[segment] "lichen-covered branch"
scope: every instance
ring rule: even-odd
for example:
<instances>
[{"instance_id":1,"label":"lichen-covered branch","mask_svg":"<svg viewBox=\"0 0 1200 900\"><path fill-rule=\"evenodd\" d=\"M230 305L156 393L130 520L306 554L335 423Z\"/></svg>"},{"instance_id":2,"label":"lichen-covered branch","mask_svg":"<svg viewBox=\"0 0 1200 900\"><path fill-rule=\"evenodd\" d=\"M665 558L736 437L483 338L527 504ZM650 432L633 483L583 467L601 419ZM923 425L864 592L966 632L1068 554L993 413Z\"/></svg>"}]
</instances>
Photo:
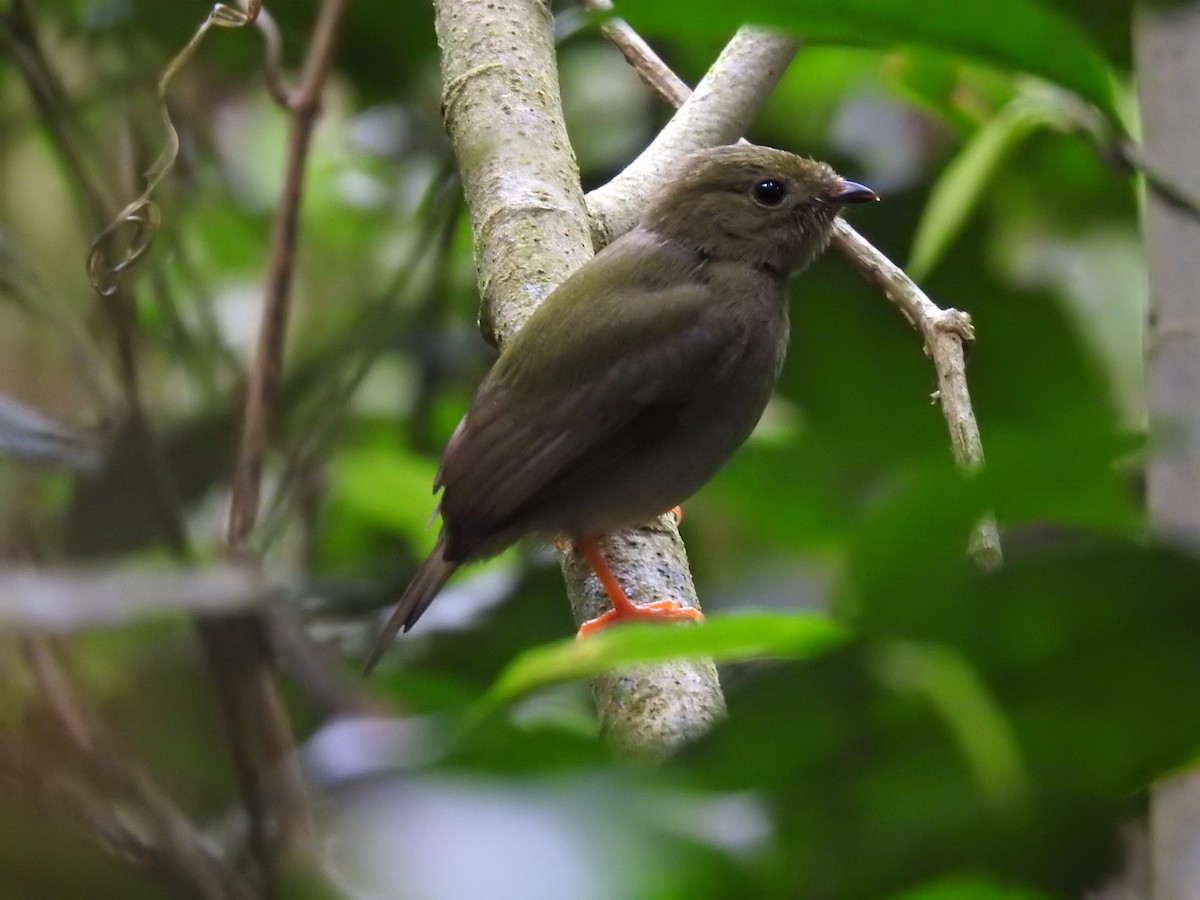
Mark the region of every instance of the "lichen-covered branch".
<instances>
[{"instance_id":1,"label":"lichen-covered branch","mask_svg":"<svg viewBox=\"0 0 1200 900\"><path fill-rule=\"evenodd\" d=\"M437 37L442 51L443 107L446 128L453 141L471 219L481 300L481 326L488 341L502 347L549 292L590 257L590 243L576 163L562 122L549 8L537 0L503 3L445 0L435 3Z\"/></svg>"},{"instance_id":2,"label":"lichen-covered branch","mask_svg":"<svg viewBox=\"0 0 1200 900\"><path fill-rule=\"evenodd\" d=\"M447 129L453 142L471 215L482 304L481 325L486 335L502 347L544 297L591 256L593 240L575 161L563 124L551 16L545 3L534 0L497 4L473 0L436 0L434 9L444 77L443 104ZM638 755L661 755L708 728L725 710L714 664L706 659L616 673L593 684L603 728L618 747ZM617 577L638 597L670 597L697 606L684 550L672 517L665 516L654 524L607 537L604 550ZM606 596L584 563L569 548L563 551L562 564L574 616L580 623L606 609Z\"/></svg>"},{"instance_id":3,"label":"lichen-covered branch","mask_svg":"<svg viewBox=\"0 0 1200 900\"><path fill-rule=\"evenodd\" d=\"M692 151L734 142L744 134L771 90L775 87L799 47L800 40L765 29L748 25L738 31L690 96L679 89L683 82L655 77L654 85L663 85L668 102L679 102L680 97L686 97L675 116L642 154L611 182L589 193L587 200L593 238L598 249L635 226L647 193L659 184L673 162ZM640 58L645 59L648 48L642 48Z\"/></svg>"}]
</instances>

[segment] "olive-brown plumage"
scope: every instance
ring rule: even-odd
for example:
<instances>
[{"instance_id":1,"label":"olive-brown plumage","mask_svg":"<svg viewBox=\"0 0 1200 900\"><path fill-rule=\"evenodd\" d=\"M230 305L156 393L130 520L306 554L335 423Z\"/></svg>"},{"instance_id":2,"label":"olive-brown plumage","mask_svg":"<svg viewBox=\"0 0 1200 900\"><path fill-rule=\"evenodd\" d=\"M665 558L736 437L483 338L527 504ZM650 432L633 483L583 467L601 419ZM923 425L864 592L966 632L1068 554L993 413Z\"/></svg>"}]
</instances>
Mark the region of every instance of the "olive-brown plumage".
<instances>
[{"instance_id":1,"label":"olive-brown plumage","mask_svg":"<svg viewBox=\"0 0 1200 900\"><path fill-rule=\"evenodd\" d=\"M496 554L527 534L588 538L648 520L687 499L721 467L755 427L777 381L789 337L786 280L809 264L828 244L835 216L844 204L876 199L872 191L839 177L828 165L778 150L744 144L701 151L686 158L649 202L638 226L608 246L554 290L507 345L448 443L434 489L441 489L442 530L368 659L368 672L401 627L409 629L458 566Z\"/></svg>"}]
</instances>

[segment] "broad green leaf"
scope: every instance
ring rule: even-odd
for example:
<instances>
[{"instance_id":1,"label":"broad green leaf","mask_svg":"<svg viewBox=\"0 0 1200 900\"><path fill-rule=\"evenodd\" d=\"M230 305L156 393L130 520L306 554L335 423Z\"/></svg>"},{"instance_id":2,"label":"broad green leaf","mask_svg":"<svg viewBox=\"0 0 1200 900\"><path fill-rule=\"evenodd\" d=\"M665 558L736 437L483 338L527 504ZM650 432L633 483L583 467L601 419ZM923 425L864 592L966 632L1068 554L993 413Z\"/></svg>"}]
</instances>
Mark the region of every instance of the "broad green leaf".
<instances>
[{"instance_id":1,"label":"broad green leaf","mask_svg":"<svg viewBox=\"0 0 1200 900\"><path fill-rule=\"evenodd\" d=\"M378 525L401 533L418 547L431 548L436 534L436 529L427 527L436 502L431 491L437 464L432 460L388 446L366 446L343 451L334 462L333 496L364 518Z\"/></svg>"},{"instance_id":2,"label":"broad green leaf","mask_svg":"<svg viewBox=\"0 0 1200 900\"><path fill-rule=\"evenodd\" d=\"M754 667L729 694L729 716L675 761L676 770L692 781L772 798L772 823L788 888L770 896L929 898L1001 899L1005 893L934 890L936 876L985 874L999 885L1049 892L1054 897L1080 897L1119 860L1114 824L1128 815L1137 790L1162 774L1194 760L1200 741L1200 722L1191 713L1200 701L1200 657L1194 650L1200 627L1200 562L1135 541L1089 540L1080 534L1068 547L1045 540L1036 552L1011 545L1005 567L983 574L952 561L895 568L894 577L857 590L856 640L813 659Z\"/></svg>"},{"instance_id":3,"label":"broad green leaf","mask_svg":"<svg viewBox=\"0 0 1200 900\"><path fill-rule=\"evenodd\" d=\"M974 63L954 54L922 48L888 52L878 73L889 89L907 102L935 116L944 123L962 140L973 134L995 111L1010 102L1018 92L1010 74L998 71L993 67Z\"/></svg>"},{"instance_id":4,"label":"broad green leaf","mask_svg":"<svg viewBox=\"0 0 1200 900\"><path fill-rule=\"evenodd\" d=\"M879 650L876 675L891 688L924 698L936 711L954 737L981 796L1001 815L1024 809L1030 800L1030 778L1009 722L979 675L963 656L946 647L932 643L901 641L889 643Z\"/></svg>"},{"instance_id":5,"label":"broad green leaf","mask_svg":"<svg viewBox=\"0 0 1200 900\"><path fill-rule=\"evenodd\" d=\"M975 209L986 186L1000 169L1009 153L1036 130L1062 121L1061 107L1040 97L1023 95L1013 101L979 129L965 144L958 156L948 164L935 184L917 227L907 271L915 279L923 279L934 268Z\"/></svg>"},{"instance_id":6,"label":"broad green leaf","mask_svg":"<svg viewBox=\"0 0 1200 900\"><path fill-rule=\"evenodd\" d=\"M845 641L846 629L826 616L809 613L763 613L710 618L700 625L675 627L652 624L624 625L599 632L585 640L572 639L534 648L518 656L498 677L484 697L484 706L501 704L535 688L570 679L593 676L622 665L659 662L690 656L709 656L721 662L759 657L808 658Z\"/></svg>"},{"instance_id":7,"label":"broad green leaf","mask_svg":"<svg viewBox=\"0 0 1200 900\"><path fill-rule=\"evenodd\" d=\"M628 1L618 4L617 11L642 32L667 33L677 37L684 34L728 35L745 22L780 27L812 41L891 47L913 45L941 49L996 66L1029 73L1073 91L1099 108L1112 124L1123 125L1123 101L1114 69L1078 24L1063 14L1038 0L994 0L985 4L964 3L959 0L807 0L801 3L784 0L752 0L739 4L685 0Z\"/></svg>"}]
</instances>

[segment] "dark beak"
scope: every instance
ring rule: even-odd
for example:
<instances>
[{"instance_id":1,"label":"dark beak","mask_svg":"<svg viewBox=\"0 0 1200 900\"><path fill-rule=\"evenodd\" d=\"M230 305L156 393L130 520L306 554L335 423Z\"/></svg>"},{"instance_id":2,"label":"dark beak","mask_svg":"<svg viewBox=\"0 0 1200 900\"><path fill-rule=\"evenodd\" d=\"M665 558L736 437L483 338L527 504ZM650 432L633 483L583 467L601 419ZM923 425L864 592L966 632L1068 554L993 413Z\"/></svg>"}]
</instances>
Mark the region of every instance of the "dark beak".
<instances>
[{"instance_id":1,"label":"dark beak","mask_svg":"<svg viewBox=\"0 0 1200 900\"><path fill-rule=\"evenodd\" d=\"M842 204L855 204L879 201L879 197L873 190L861 184L847 180L843 180L841 188L826 195L827 201Z\"/></svg>"}]
</instances>

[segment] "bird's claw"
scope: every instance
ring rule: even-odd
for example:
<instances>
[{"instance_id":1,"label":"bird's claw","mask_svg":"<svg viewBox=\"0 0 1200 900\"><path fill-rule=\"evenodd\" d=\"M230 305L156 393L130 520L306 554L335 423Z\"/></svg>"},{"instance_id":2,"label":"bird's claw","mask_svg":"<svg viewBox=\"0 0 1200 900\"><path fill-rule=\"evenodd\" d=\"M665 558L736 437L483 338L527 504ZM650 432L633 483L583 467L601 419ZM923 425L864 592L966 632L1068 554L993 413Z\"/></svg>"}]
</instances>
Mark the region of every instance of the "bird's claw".
<instances>
[{"instance_id":1,"label":"bird's claw","mask_svg":"<svg viewBox=\"0 0 1200 900\"><path fill-rule=\"evenodd\" d=\"M634 606L629 609L612 609L586 622L578 629L577 638L582 639L602 629L621 622L638 621L669 622L702 621L704 617L700 610L686 606L675 600L662 600Z\"/></svg>"}]
</instances>

